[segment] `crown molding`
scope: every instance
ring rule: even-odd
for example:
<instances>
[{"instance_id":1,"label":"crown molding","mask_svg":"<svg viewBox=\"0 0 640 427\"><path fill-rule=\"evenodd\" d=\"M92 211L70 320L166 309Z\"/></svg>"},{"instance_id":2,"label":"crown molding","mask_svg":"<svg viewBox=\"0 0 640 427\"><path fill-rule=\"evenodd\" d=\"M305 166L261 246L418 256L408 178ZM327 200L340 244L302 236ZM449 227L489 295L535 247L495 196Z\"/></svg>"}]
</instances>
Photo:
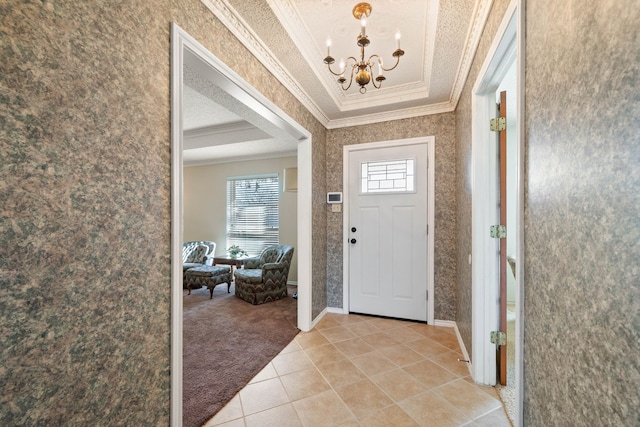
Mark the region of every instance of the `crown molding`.
<instances>
[{"instance_id":1,"label":"crown molding","mask_svg":"<svg viewBox=\"0 0 640 427\"><path fill-rule=\"evenodd\" d=\"M327 129L333 129L370 124L382 122L398 120L410 118L451 112L455 110L455 105L449 102L427 105L425 106L415 107L386 112L377 113L348 118L332 120L327 124Z\"/></svg>"},{"instance_id":2,"label":"crown molding","mask_svg":"<svg viewBox=\"0 0 640 427\"><path fill-rule=\"evenodd\" d=\"M326 125L330 120L313 100L306 93L281 63L277 60L273 54L231 5L225 0L201 0L202 4L214 14L221 22L247 49L252 54L290 91L321 124Z\"/></svg>"},{"instance_id":3,"label":"crown molding","mask_svg":"<svg viewBox=\"0 0 640 427\"><path fill-rule=\"evenodd\" d=\"M232 133L246 131L251 131L256 129L256 127L245 121L239 121L235 122L192 129L184 131L184 137L188 138L218 135L228 133Z\"/></svg>"},{"instance_id":4,"label":"crown molding","mask_svg":"<svg viewBox=\"0 0 640 427\"><path fill-rule=\"evenodd\" d=\"M474 18L468 30L464 50L457 72L455 81L450 96L450 103L456 107L467 79L485 26L494 0L477 0L474 9Z\"/></svg>"},{"instance_id":5,"label":"crown molding","mask_svg":"<svg viewBox=\"0 0 640 427\"><path fill-rule=\"evenodd\" d=\"M280 22L285 24L284 29L288 33L292 40L296 40L301 46L315 46L315 42L310 36L310 32L299 18L299 14L293 3L289 0L281 1L267 0L267 2ZM318 58L323 58L323 53L317 50L315 54L308 54L308 50L299 48L299 52L310 65L310 67L335 105L340 106L344 95L341 90L337 90L337 84L330 74L326 72L325 68L318 65Z\"/></svg>"},{"instance_id":6,"label":"crown molding","mask_svg":"<svg viewBox=\"0 0 640 427\"><path fill-rule=\"evenodd\" d=\"M295 149L294 151L292 151L273 153L249 154L250 155L237 156L222 158L209 159L190 161L184 161L184 168L218 164L249 161L272 159L286 157L297 157L298 153Z\"/></svg>"}]
</instances>

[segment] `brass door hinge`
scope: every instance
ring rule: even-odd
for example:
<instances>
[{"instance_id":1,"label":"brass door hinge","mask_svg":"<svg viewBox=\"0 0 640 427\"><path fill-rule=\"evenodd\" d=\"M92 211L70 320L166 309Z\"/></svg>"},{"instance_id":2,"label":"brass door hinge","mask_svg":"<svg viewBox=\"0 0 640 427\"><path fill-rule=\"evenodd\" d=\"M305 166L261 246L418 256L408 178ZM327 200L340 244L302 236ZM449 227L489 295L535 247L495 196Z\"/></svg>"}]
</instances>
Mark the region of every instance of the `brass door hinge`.
<instances>
[{"instance_id":1,"label":"brass door hinge","mask_svg":"<svg viewBox=\"0 0 640 427\"><path fill-rule=\"evenodd\" d=\"M490 120L490 130L493 131L502 131L506 129L506 118L504 117L498 117Z\"/></svg>"},{"instance_id":2,"label":"brass door hinge","mask_svg":"<svg viewBox=\"0 0 640 427\"><path fill-rule=\"evenodd\" d=\"M502 225L495 225L490 227L490 237L495 238L501 239L506 238L506 226Z\"/></svg>"},{"instance_id":3,"label":"brass door hinge","mask_svg":"<svg viewBox=\"0 0 640 427\"><path fill-rule=\"evenodd\" d=\"M490 342L494 344L501 345L505 345L507 340L506 333L499 331L492 331L490 334Z\"/></svg>"}]
</instances>

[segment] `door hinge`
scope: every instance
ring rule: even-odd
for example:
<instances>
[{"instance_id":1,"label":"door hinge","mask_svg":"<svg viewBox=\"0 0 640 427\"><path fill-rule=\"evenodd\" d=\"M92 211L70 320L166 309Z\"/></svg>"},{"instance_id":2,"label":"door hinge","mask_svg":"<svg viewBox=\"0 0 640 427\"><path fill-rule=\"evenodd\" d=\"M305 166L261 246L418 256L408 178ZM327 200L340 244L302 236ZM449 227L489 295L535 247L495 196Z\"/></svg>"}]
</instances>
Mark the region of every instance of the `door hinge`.
<instances>
[{"instance_id":1,"label":"door hinge","mask_svg":"<svg viewBox=\"0 0 640 427\"><path fill-rule=\"evenodd\" d=\"M502 345L506 345L506 339L507 341L506 333L499 331L491 331L490 336L490 342L493 344Z\"/></svg>"},{"instance_id":2,"label":"door hinge","mask_svg":"<svg viewBox=\"0 0 640 427\"><path fill-rule=\"evenodd\" d=\"M504 117L498 117L490 120L490 130L493 131L502 131L506 129L506 118Z\"/></svg>"},{"instance_id":3,"label":"door hinge","mask_svg":"<svg viewBox=\"0 0 640 427\"><path fill-rule=\"evenodd\" d=\"M495 238L501 239L506 238L506 226L502 225L494 225L490 227L490 237Z\"/></svg>"},{"instance_id":4,"label":"door hinge","mask_svg":"<svg viewBox=\"0 0 640 427\"><path fill-rule=\"evenodd\" d=\"M428 302L428 289L426 292L426 299Z\"/></svg>"}]
</instances>

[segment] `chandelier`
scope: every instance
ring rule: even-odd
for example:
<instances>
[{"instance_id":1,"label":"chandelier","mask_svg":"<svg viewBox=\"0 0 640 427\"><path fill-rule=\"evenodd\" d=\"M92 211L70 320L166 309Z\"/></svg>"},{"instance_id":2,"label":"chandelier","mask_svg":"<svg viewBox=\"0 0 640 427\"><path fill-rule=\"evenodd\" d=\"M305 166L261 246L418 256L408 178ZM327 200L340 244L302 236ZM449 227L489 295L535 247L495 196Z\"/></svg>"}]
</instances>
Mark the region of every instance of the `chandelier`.
<instances>
[{"instance_id":1,"label":"chandelier","mask_svg":"<svg viewBox=\"0 0 640 427\"><path fill-rule=\"evenodd\" d=\"M328 65L328 70L334 75L338 77L337 81L345 92L352 86L354 75L356 83L361 86L359 90L362 95L367 92L367 85L371 82L376 89L380 89L382 82L386 79L384 72L393 71L398 65L401 57L405 53L400 47L400 34L398 31L395 36L397 45L395 50L392 55L396 59L396 63L390 68L384 68L383 59L377 54L373 54L365 62L365 49L370 43L369 39L366 33L366 18L370 16L372 8L370 4L362 2L353 7L352 15L361 22L361 31L357 38L357 44L360 48L360 60L353 56L341 60L339 66L339 72L335 72L331 67L335 60L330 54L331 40L327 40L327 55L324 59L324 63ZM345 87L347 80L344 73L348 65L350 69L348 83ZM377 76L372 80L374 66L377 62Z\"/></svg>"}]
</instances>

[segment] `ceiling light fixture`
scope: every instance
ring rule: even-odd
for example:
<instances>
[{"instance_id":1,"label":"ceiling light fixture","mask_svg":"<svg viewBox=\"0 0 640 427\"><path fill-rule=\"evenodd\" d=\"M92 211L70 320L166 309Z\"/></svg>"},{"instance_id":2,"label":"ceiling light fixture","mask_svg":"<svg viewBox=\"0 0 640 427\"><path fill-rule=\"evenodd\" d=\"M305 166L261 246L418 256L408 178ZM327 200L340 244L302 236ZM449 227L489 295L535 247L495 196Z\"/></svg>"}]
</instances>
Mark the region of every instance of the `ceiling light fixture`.
<instances>
[{"instance_id":1,"label":"ceiling light fixture","mask_svg":"<svg viewBox=\"0 0 640 427\"><path fill-rule=\"evenodd\" d=\"M365 49L370 43L369 39L366 33L366 19L370 16L372 8L370 4L362 2L353 7L352 15L361 22L361 31L357 38L357 44L360 48L360 61L356 57L350 56L346 60L341 59L339 66L341 71L337 72L332 70L331 65L335 63L335 59L330 54L331 40L327 39L327 55L324 59L324 63L327 64L329 70L333 75L338 76L337 81L345 91L350 89L355 74L355 82L360 85L359 93L364 94L367 90L367 85L371 82L376 89L379 89L386 78L384 72L393 71L398 65L401 57L405 53L400 47L400 33L396 32L396 49L391 56L396 57L396 62L394 66L390 68L384 68L382 58L377 54L373 54L365 62ZM345 88L345 69L348 64L351 68L349 82ZM376 62L378 66L378 75L372 80L373 72L373 68Z\"/></svg>"}]
</instances>

